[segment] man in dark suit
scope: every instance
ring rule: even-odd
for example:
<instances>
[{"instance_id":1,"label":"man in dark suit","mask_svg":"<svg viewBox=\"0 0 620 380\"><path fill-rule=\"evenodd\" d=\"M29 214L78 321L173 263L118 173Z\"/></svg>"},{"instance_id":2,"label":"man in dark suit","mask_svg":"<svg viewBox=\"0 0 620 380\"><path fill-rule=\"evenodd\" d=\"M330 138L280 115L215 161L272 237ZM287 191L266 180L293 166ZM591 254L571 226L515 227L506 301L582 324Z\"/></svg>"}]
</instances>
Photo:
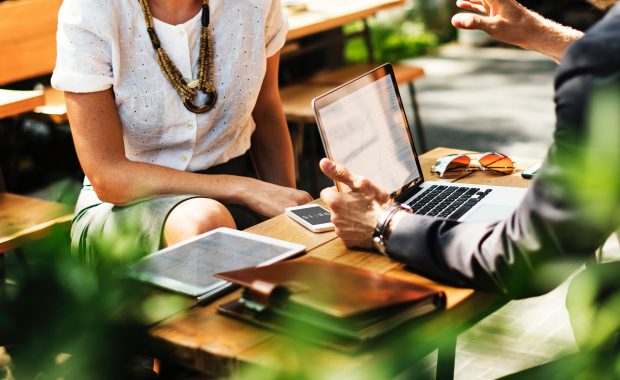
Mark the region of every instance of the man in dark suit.
<instances>
[{"instance_id":1,"label":"man in dark suit","mask_svg":"<svg viewBox=\"0 0 620 380\"><path fill-rule=\"evenodd\" d=\"M527 10L513 0L459 0L457 6L480 13L456 15L453 20L455 26L485 30L499 39L543 52L561 62L556 78L556 107L557 121L554 140L543 167L521 205L509 219L491 223L461 223L407 213L391 204L387 195L367 180L350 173L343 167L324 158L320 167L328 177L347 184L353 191L339 194L334 188L323 190L322 197L332 209L336 231L347 246L370 248L374 246L394 259L405 263L414 270L434 279L454 285L502 292L512 297L531 295L544 291L530 287L532 277L547 263L570 260L572 269L594 257L595 252L620 225L620 133L620 125L605 126L601 136L601 122L594 127L588 120L589 102L594 84L620 73L620 3L612 8L606 17L585 34L549 21ZM607 7L616 1L595 1Z\"/></svg>"}]
</instances>

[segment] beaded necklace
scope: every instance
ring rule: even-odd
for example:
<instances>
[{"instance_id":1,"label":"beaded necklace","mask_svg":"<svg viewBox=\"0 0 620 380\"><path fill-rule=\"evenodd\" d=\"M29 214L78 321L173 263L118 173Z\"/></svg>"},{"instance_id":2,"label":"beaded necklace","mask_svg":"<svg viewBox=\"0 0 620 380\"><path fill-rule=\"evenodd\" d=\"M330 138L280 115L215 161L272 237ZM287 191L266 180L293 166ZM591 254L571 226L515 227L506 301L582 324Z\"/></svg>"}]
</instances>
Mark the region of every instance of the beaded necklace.
<instances>
[{"instance_id":1,"label":"beaded necklace","mask_svg":"<svg viewBox=\"0 0 620 380\"><path fill-rule=\"evenodd\" d=\"M198 64L198 78L190 81L186 81L180 71L172 61L162 46L155 30L152 14L147 0L139 0L145 19L147 26L147 31L156 53L158 63L163 72L182 99L184 106L191 112L198 114L207 112L213 108L217 99L217 93L214 84L213 55L212 41L208 28L210 21L210 17L209 0L202 0L202 4L200 50ZM195 105L193 102L199 90L206 94L206 102L202 105Z\"/></svg>"}]
</instances>

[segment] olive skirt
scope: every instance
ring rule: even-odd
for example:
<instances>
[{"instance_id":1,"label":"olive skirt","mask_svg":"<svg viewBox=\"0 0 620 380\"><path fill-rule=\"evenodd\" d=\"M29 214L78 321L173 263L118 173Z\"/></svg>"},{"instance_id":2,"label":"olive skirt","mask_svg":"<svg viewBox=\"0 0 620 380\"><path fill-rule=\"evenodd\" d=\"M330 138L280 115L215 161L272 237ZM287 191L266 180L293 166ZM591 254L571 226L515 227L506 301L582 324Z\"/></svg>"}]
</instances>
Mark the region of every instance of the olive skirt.
<instances>
[{"instance_id":1,"label":"olive skirt","mask_svg":"<svg viewBox=\"0 0 620 380\"><path fill-rule=\"evenodd\" d=\"M142 201L126 206L118 206L100 201L91 185L86 180L77 202L71 232L72 251L87 265L97 265L103 260L110 260L114 263L128 262L161 249L164 223L171 211L179 204L187 200L201 196L191 194L162 196ZM202 174L229 174L256 178L256 173L249 152L225 163L200 172ZM241 205L225 204L226 208L230 211L238 228L244 229L265 220L265 217Z\"/></svg>"}]
</instances>

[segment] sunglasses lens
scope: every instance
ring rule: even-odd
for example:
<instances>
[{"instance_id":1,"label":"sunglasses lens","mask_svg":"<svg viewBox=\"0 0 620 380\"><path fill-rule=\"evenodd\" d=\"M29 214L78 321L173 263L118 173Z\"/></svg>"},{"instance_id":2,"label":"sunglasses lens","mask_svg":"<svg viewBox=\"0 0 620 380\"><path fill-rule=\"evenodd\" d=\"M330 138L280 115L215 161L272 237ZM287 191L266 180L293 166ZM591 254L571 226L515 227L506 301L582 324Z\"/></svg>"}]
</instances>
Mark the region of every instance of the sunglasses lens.
<instances>
[{"instance_id":1,"label":"sunglasses lens","mask_svg":"<svg viewBox=\"0 0 620 380\"><path fill-rule=\"evenodd\" d=\"M515 168L514 163L510 158L502 154L498 153L486 153L478 160L481 165L487 169L494 172L502 174L509 174L513 173Z\"/></svg>"},{"instance_id":2,"label":"sunglasses lens","mask_svg":"<svg viewBox=\"0 0 620 380\"><path fill-rule=\"evenodd\" d=\"M466 156L458 155L456 156L450 156L444 157L436 162L434 168L436 172L441 176L439 177L448 178L458 176L468 169L471 159Z\"/></svg>"}]
</instances>

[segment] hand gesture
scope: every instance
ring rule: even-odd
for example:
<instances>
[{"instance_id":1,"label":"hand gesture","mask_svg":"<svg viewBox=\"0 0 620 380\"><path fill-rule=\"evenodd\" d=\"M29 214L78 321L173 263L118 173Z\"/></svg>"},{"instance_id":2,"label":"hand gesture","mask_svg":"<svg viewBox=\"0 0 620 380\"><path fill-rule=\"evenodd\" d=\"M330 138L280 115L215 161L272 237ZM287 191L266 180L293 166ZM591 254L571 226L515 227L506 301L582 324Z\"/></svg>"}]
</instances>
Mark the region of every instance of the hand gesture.
<instances>
[{"instance_id":1,"label":"hand gesture","mask_svg":"<svg viewBox=\"0 0 620 380\"><path fill-rule=\"evenodd\" d=\"M350 191L343 193L338 192L334 187L324 189L321 193L321 197L332 210L332 220L337 234L344 242L347 247L372 248L372 234L379 218L391 201L389 195L367 179L349 172L347 168L328 159L323 159L320 163L321 169L326 176L347 186Z\"/></svg>"},{"instance_id":2,"label":"hand gesture","mask_svg":"<svg viewBox=\"0 0 620 380\"><path fill-rule=\"evenodd\" d=\"M474 11L479 13L460 13L453 16L452 23L456 28L481 30L486 32L497 40L543 53L557 61L561 59L568 45L582 37L583 33L569 27L563 26L545 18L534 12L527 9L515 0L457 0L456 4L459 8L469 11Z\"/></svg>"},{"instance_id":3,"label":"hand gesture","mask_svg":"<svg viewBox=\"0 0 620 380\"><path fill-rule=\"evenodd\" d=\"M452 18L452 22L455 27L463 29L476 29L485 31L493 37L504 42L516 45L521 45L524 40L532 37L525 34L530 31L528 23L534 22L531 12L516 1L514 0L457 0L456 4L459 8L470 11L478 12L478 14L470 13L461 13L457 14ZM525 30L522 28L526 26Z\"/></svg>"}]
</instances>

